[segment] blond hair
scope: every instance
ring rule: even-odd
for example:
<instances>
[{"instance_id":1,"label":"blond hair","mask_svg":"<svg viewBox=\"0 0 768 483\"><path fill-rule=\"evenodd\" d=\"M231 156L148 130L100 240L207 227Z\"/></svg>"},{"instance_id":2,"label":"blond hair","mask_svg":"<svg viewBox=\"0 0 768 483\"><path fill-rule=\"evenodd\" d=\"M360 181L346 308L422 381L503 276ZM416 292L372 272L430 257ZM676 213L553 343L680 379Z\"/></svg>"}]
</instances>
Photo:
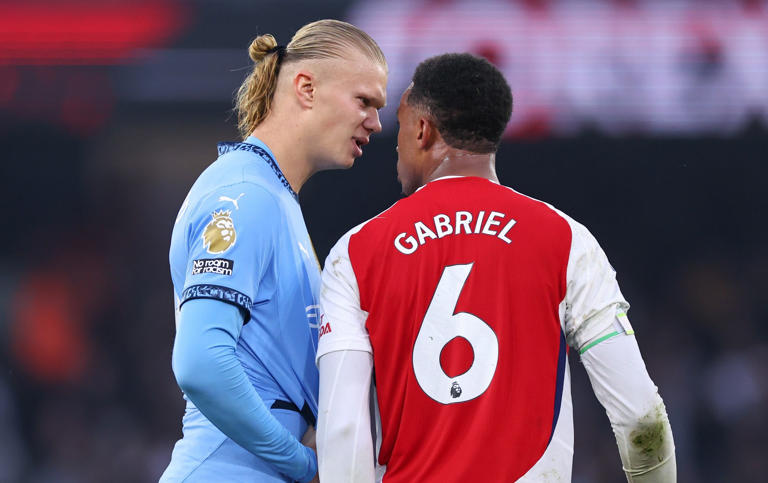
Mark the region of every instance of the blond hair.
<instances>
[{"instance_id":1,"label":"blond hair","mask_svg":"<svg viewBox=\"0 0 768 483\"><path fill-rule=\"evenodd\" d=\"M255 64L253 69L238 90L235 109L238 115L238 128L244 139L266 118L270 111L281 66L289 63L312 59L348 58L350 49L354 48L387 69L386 61L380 48L370 36L360 29L348 23L336 20L325 19L309 23L297 31L283 52L278 52L276 39L270 34L261 35L252 41L248 49L249 55Z\"/></svg>"}]
</instances>

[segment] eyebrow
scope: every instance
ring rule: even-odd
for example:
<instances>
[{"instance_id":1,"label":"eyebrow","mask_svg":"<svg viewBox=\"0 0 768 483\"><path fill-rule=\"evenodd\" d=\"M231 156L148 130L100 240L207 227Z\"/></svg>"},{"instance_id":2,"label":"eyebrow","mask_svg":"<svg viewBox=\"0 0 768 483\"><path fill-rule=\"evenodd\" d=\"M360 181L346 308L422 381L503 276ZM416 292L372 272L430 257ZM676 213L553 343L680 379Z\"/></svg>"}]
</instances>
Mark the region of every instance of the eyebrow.
<instances>
[{"instance_id":1,"label":"eyebrow","mask_svg":"<svg viewBox=\"0 0 768 483\"><path fill-rule=\"evenodd\" d=\"M375 95L369 96L369 98L372 104L379 109L380 109L386 106L386 102L383 97L382 97L377 94Z\"/></svg>"},{"instance_id":2,"label":"eyebrow","mask_svg":"<svg viewBox=\"0 0 768 483\"><path fill-rule=\"evenodd\" d=\"M379 109L380 109L386 106L386 87L380 92L378 86L364 85L360 88L364 96L368 98L373 105Z\"/></svg>"}]
</instances>

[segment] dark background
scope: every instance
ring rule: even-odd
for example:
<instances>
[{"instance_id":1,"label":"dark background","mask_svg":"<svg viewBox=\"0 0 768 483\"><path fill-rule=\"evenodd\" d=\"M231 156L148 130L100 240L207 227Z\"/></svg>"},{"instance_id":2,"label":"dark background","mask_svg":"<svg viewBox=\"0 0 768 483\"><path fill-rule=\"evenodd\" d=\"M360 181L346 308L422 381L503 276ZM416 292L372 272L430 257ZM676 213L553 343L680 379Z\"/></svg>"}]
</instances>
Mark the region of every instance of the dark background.
<instances>
[{"instance_id":1,"label":"dark background","mask_svg":"<svg viewBox=\"0 0 768 483\"><path fill-rule=\"evenodd\" d=\"M169 366L174 330L167 252L173 220L191 182L216 157L216 141L237 139L230 96L247 72L246 46L256 34L271 32L284 44L298 27L317 18L346 18L355 5L350 1L313 2L161 1L0 2L0 94L0 188L4 247L0 254L0 450L0 482L156 481L181 433L183 402ZM563 131L555 126L510 134L496 156L501 183L556 206L589 227L615 266L623 292L632 305L630 315L646 364L666 403L675 436L680 482L758 482L768 473L765 408L768 401L768 303L768 231L766 227L768 138L764 117L753 116L735 128L686 131L630 129L615 133L585 121ZM317 173L300 191L301 205L320 261L344 231L387 208L400 197L395 168L396 134L391 126L374 138L352 170ZM575 435L574 482L623 482L619 457L607 418L594 397L577 357L571 358ZM84 25L103 24L141 8L141 22L151 17L161 31L128 41L84 36L79 43L54 42L46 33L71 25L63 39L77 38ZM453 2L413 2L437 10ZM110 24L107 34L134 23ZM741 2L708 2L729 9ZM400 92L389 92L389 104L396 104Z\"/></svg>"}]
</instances>

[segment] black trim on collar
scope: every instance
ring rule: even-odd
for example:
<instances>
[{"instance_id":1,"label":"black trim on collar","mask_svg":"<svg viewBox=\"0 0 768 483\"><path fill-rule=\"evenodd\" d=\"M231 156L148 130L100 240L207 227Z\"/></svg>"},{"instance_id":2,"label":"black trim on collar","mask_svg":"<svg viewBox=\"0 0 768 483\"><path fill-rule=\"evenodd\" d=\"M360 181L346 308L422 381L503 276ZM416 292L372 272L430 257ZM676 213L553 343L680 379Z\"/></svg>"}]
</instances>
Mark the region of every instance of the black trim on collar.
<instances>
[{"instance_id":1,"label":"black trim on collar","mask_svg":"<svg viewBox=\"0 0 768 483\"><path fill-rule=\"evenodd\" d=\"M262 148L253 144L244 142L222 142L218 144L218 155L221 156L232 151L249 151L260 156L263 160L269 164L273 171L280 181L296 200L298 202L298 195L292 188L274 159L269 152Z\"/></svg>"}]
</instances>

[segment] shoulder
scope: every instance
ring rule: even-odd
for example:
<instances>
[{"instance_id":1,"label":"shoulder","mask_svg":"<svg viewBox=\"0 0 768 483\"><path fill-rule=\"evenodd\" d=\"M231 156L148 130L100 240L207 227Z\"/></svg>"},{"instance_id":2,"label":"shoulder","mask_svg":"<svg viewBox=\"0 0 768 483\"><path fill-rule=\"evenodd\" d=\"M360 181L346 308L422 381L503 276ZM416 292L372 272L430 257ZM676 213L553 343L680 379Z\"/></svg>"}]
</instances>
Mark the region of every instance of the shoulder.
<instances>
[{"instance_id":1,"label":"shoulder","mask_svg":"<svg viewBox=\"0 0 768 483\"><path fill-rule=\"evenodd\" d=\"M598 245L597 241L587 227L570 216L556 208L550 205L549 205L553 213L565 222L570 230L572 250L582 248L590 248Z\"/></svg>"},{"instance_id":2,"label":"shoulder","mask_svg":"<svg viewBox=\"0 0 768 483\"><path fill-rule=\"evenodd\" d=\"M283 217L280 204L272 192L259 184L246 181L209 186L196 200L191 200L188 214L186 218L190 236L189 241L203 239L207 245L211 245L210 250L226 251L230 246L234 246L236 239L253 241L258 239L267 240L278 236ZM213 243L220 238L220 243Z\"/></svg>"},{"instance_id":3,"label":"shoulder","mask_svg":"<svg viewBox=\"0 0 768 483\"><path fill-rule=\"evenodd\" d=\"M276 194L267 186L253 180L240 180L235 182L215 184L207 186L205 190L201 190L196 201L196 212L207 212L213 210L223 210L235 213L271 213L280 211L280 206Z\"/></svg>"},{"instance_id":4,"label":"shoulder","mask_svg":"<svg viewBox=\"0 0 768 483\"><path fill-rule=\"evenodd\" d=\"M560 228L567 231L571 238L572 244L583 243L594 239L589 230L582 224L566 213L549 203L521 193L507 186L500 185L505 190L520 203L524 204L527 208L533 212L541 219L548 220L560 226Z\"/></svg>"},{"instance_id":5,"label":"shoulder","mask_svg":"<svg viewBox=\"0 0 768 483\"><path fill-rule=\"evenodd\" d=\"M217 202L219 197L230 198L240 196L241 193L248 198L243 202L248 204L248 200L259 199L266 201L277 198L273 181L274 176L269 169L267 161L272 159L269 154L258 146L247 143L226 142L218 145L218 158L205 169L200 175L190 191L191 202L198 201Z\"/></svg>"},{"instance_id":6,"label":"shoulder","mask_svg":"<svg viewBox=\"0 0 768 483\"><path fill-rule=\"evenodd\" d=\"M604 252L598 241L588 228L568 215L554 208L552 209L567 223L571 234L570 250L569 254L567 271L569 281L574 277L590 276L593 277L602 274L611 278L615 278L615 271Z\"/></svg>"},{"instance_id":7,"label":"shoulder","mask_svg":"<svg viewBox=\"0 0 768 483\"><path fill-rule=\"evenodd\" d=\"M499 185L499 190L512 200L539 216L547 219L555 220L563 225L570 227L572 223L576 223L571 217L550 203L525 194L517 191L509 186Z\"/></svg>"},{"instance_id":8,"label":"shoulder","mask_svg":"<svg viewBox=\"0 0 768 483\"><path fill-rule=\"evenodd\" d=\"M219 151L220 155L216 163L223 165L238 172L242 180L257 183L269 190L276 191L287 189L292 192L291 187L271 153L262 146L248 142L240 143L219 143Z\"/></svg>"}]
</instances>

